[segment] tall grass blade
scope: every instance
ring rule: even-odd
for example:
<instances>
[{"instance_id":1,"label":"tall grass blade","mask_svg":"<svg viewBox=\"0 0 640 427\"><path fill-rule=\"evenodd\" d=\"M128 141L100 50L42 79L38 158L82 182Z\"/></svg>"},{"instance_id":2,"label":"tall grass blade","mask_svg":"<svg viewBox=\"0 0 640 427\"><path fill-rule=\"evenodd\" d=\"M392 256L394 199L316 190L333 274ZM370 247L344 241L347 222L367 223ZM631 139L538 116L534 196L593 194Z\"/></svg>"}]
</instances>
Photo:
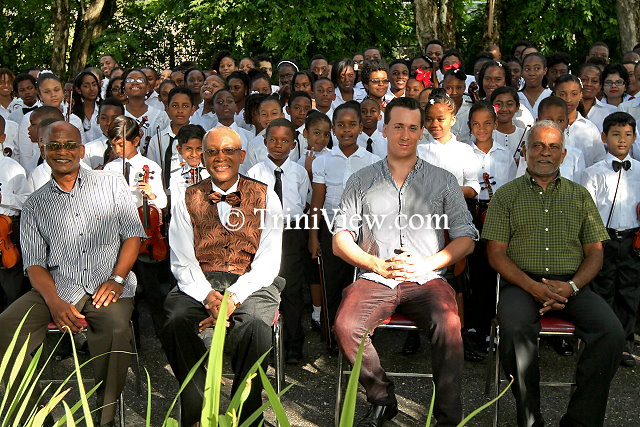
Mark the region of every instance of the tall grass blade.
<instances>
[{"instance_id":1,"label":"tall grass blade","mask_svg":"<svg viewBox=\"0 0 640 427\"><path fill-rule=\"evenodd\" d=\"M71 389L70 388L55 396L45 404L45 406L38 411L35 416L28 425L38 427L43 426L46 418L64 397L68 394Z\"/></svg>"},{"instance_id":2,"label":"tall grass blade","mask_svg":"<svg viewBox=\"0 0 640 427\"><path fill-rule=\"evenodd\" d=\"M151 416L152 400L152 396L151 381L150 376L148 371L145 366L145 368L144 368L147 379L147 405L145 425L147 427L151 427Z\"/></svg>"},{"instance_id":3,"label":"tall grass blade","mask_svg":"<svg viewBox=\"0 0 640 427\"><path fill-rule=\"evenodd\" d=\"M73 415L69 407L65 401L62 402L65 411L66 425L66 427L73 427L75 426L75 422L73 420Z\"/></svg>"},{"instance_id":4,"label":"tall grass blade","mask_svg":"<svg viewBox=\"0 0 640 427\"><path fill-rule=\"evenodd\" d=\"M362 355L365 341L369 334L369 330L363 335L348 383L341 415L340 423L340 427L352 427L354 418L357 395L358 382L362 361Z\"/></svg>"},{"instance_id":5,"label":"tall grass blade","mask_svg":"<svg viewBox=\"0 0 640 427\"><path fill-rule=\"evenodd\" d=\"M426 423L426 427L430 427L434 408L436 391L434 382L432 380L433 392L431 398L431 400L428 414Z\"/></svg>"},{"instance_id":6,"label":"tall grass blade","mask_svg":"<svg viewBox=\"0 0 640 427\"><path fill-rule=\"evenodd\" d=\"M205 352L195 365L191 368L180 387L178 391L166 413L165 418L162 425L168 427L172 426L174 424L168 424L171 422L176 422L176 420L170 417L170 415L182 392L187 385L191 380L197 370L201 365L208 354L208 352Z\"/></svg>"},{"instance_id":7,"label":"tall grass blade","mask_svg":"<svg viewBox=\"0 0 640 427\"><path fill-rule=\"evenodd\" d=\"M500 399L507 391L511 386L514 381L513 375L510 382L500 394L496 397L483 405L472 412L459 423L457 427L463 426L475 416L482 411Z\"/></svg>"},{"instance_id":8,"label":"tall grass blade","mask_svg":"<svg viewBox=\"0 0 640 427\"><path fill-rule=\"evenodd\" d=\"M270 403L274 410L275 414L280 426L285 427L290 427L290 424L287 418L286 413L279 399L277 394L269 381L267 376L261 366L259 366L258 370L265 390L267 394Z\"/></svg>"},{"instance_id":9,"label":"tall grass blade","mask_svg":"<svg viewBox=\"0 0 640 427\"><path fill-rule=\"evenodd\" d=\"M207 372L203 397L203 404L200 423L202 427L217 427L220 408L220 396L222 373L224 343L226 331L227 307L228 293L225 291L218 315L212 339L207 366Z\"/></svg>"}]
</instances>

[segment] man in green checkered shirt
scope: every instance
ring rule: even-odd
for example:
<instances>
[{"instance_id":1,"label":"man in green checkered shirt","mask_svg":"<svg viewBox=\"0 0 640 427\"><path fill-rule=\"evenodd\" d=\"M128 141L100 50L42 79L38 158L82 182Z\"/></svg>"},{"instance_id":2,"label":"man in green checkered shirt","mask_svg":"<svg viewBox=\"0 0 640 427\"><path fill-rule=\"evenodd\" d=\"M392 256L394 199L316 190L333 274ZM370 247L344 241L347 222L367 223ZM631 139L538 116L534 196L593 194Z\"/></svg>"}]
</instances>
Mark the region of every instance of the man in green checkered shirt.
<instances>
[{"instance_id":1,"label":"man in green checkered shirt","mask_svg":"<svg viewBox=\"0 0 640 427\"><path fill-rule=\"evenodd\" d=\"M531 130L524 151L527 164L527 172L499 189L492 198L481 237L487 240L489 262L501 276L498 315L500 327L500 355L505 373L515 378L512 389L517 405L517 421L519 426L542 426L544 422L540 410L540 398L537 337L540 331L540 317L550 315L572 321L576 326L576 334L586 345L578 363L576 378L577 387L571 398L567 411L560 422L560 426L600 426L604 422L610 382L616 372L624 341L624 332L616 316L603 299L586 287L602 266L603 244L609 238L592 198L585 188L559 175L559 167L565 156L564 133L553 121L536 122Z\"/></svg>"}]
</instances>

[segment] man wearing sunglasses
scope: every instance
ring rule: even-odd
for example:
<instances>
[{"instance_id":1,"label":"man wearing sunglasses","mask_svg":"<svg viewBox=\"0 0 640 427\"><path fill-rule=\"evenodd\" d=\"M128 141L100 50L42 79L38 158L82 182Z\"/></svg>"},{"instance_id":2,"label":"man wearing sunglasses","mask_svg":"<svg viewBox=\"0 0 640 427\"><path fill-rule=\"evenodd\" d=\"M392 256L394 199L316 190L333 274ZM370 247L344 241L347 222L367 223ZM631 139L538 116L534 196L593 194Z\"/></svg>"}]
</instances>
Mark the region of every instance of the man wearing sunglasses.
<instances>
[{"instance_id":1,"label":"man wearing sunglasses","mask_svg":"<svg viewBox=\"0 0 640 427\"><path fill-rule=\"evenodd\" d=\"M53 321L60 330L68 329L75 334L85 328L91 356L106 355L93 360L96 382L103 382L97 391L99 406L103 407L96 421L98 425L113 424L116 408L115 403L124 387L130 359L131 346L130 321L137 278L130 271L137 256L141 238L146 236L123 178L107 172L88 170L79 166L84 153L79 130L67 122L57 121L46 127L43 136L45 159L51 168L51 180L30 196L23 206L21 224L21 240L25 269L33 289L8 307L0 316L0 324L4 325L0 334L0 352L5 352L17 326L29 310L20 334L18 349L31 333L23 370L29 365L30 355L44 340L48 323Z\"/></svg>"},{"instance_id":2,"label":"man wearing sunglasses","mask_svg":"<svg viewBox=\"0 0 640 427\"><path fill-rule=\"evenodd\" d=\"M280 302L280 293L284 287L282 279L278 278L282 247L282 207L276 193L261 182L239 175L239 167L245 156L240 137L235 131L226 127L217 127L206 133L203 139L202 161L211 177L187 188L184 199L176 202L169 231L172 271L178 283L165 300L166 321L161 336L163 347L177 380L182 384L190 370L205 353L206 348L197 333L211 326L218 320L225 321L228 327L225 349L231 356L235 378L231 393L235 393L251 367L271 346L271 327ZM182 425L194 425L200 418L206 373L205 367L201 365L181 395ZM262 386L254 379L248 398L243 405L240 424L260 407ZM217 319L225 289L228 294L227 319ZM252 425L258 425L262 419L261 415Z\"/></svg>"}]
</instances>

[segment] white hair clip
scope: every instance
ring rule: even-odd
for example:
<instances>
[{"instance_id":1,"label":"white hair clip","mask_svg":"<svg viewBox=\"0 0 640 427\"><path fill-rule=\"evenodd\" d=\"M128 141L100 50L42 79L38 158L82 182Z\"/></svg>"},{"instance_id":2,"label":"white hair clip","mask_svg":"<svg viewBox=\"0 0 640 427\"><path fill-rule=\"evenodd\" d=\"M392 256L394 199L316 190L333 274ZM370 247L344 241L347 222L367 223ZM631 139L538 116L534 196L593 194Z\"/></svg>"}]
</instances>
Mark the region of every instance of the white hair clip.
<instances>
[{"instance_id":1,"label":"white hair clip","mask_svg":"<svg viewBox=\"0 0 640 427\"><path fill-rule=\"evenodd\" d=\"M291 61L287 60L281 60L283 61L279 62L276 68L278 68L282 65L284 64L288 64L294 67L297 73L299 70L299 69L297 65Z\"/></svg>"},{"instance_id":2,"label":"white hair clip","mask_svg":"<svg viewBox=\"0 0 640 427\"><path fill-rule=\"evenodd\" d=\"M432 98L430 99L429 100L429 104L434 105L435 105L435 100L436 99Z\"/></svg>"}]
</instances>

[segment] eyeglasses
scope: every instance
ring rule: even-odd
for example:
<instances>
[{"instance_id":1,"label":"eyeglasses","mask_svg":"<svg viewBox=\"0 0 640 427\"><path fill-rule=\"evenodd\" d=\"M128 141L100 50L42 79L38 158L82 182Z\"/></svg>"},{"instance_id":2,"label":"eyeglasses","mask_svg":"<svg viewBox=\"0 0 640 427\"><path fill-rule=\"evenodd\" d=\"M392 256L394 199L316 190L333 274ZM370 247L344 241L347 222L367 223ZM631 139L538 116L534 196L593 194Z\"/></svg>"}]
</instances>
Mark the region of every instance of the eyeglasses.
<instances>
[{"instance_id":1,"label":"eyeglasses","mask_svg":"<svg viewBox=\"0 0 640 427\"><path fill-rule=\"evenodd\" d=\"M70 142L66 143L51 143L45 144L45 148L49 151L59 151L64 150L71 151L77 149L81 146L81 144L76 142Z\"/></svg>"},{"instance_id":2,"label":"eyeglasses","mask_svg":"<svg viewBox=\"0 0 640 427\"><path fill-rule=\"evenodd\" d=\"M136 83L142 84L146 83L146 80L142 78L127 78L125 81L125 83L129 84Z\"/></svg>"},{"instance_id":3,"label":"eyeglasses","mask_svg":"<svg viewBox=\"0 0 640 427\"><path fill-rule=\"evenodd\" d=\"M387 85L389 82L389 80L387 79L373 79L369 82L375 85Z\"/></svg>"},{"instance_id":4,"label":"eyeglasses","mask_svg":"<svg viewBox=\"0 0 640 427\"><path fill-rule=\"evenodd\" d=\"M242 148L234 147L224 147L226 148L218 149L210 149L204 150L204 152L207 156L212 157L217 156L221 151L224 155L229 156L233 155L237 152L242 151Z\"/></svg>"},{"instance_id":5,"label":"eyeglasses","mask_svg":"<svg viewBox=\"0 0 640 427\"><path fill-rule=\"evenodd\" d=\"M622 80L610 81L612 80L607 80L605 81L604 82L604 86L622 86L624 85L624 81Z\"/></svg>"}]
</instances>

